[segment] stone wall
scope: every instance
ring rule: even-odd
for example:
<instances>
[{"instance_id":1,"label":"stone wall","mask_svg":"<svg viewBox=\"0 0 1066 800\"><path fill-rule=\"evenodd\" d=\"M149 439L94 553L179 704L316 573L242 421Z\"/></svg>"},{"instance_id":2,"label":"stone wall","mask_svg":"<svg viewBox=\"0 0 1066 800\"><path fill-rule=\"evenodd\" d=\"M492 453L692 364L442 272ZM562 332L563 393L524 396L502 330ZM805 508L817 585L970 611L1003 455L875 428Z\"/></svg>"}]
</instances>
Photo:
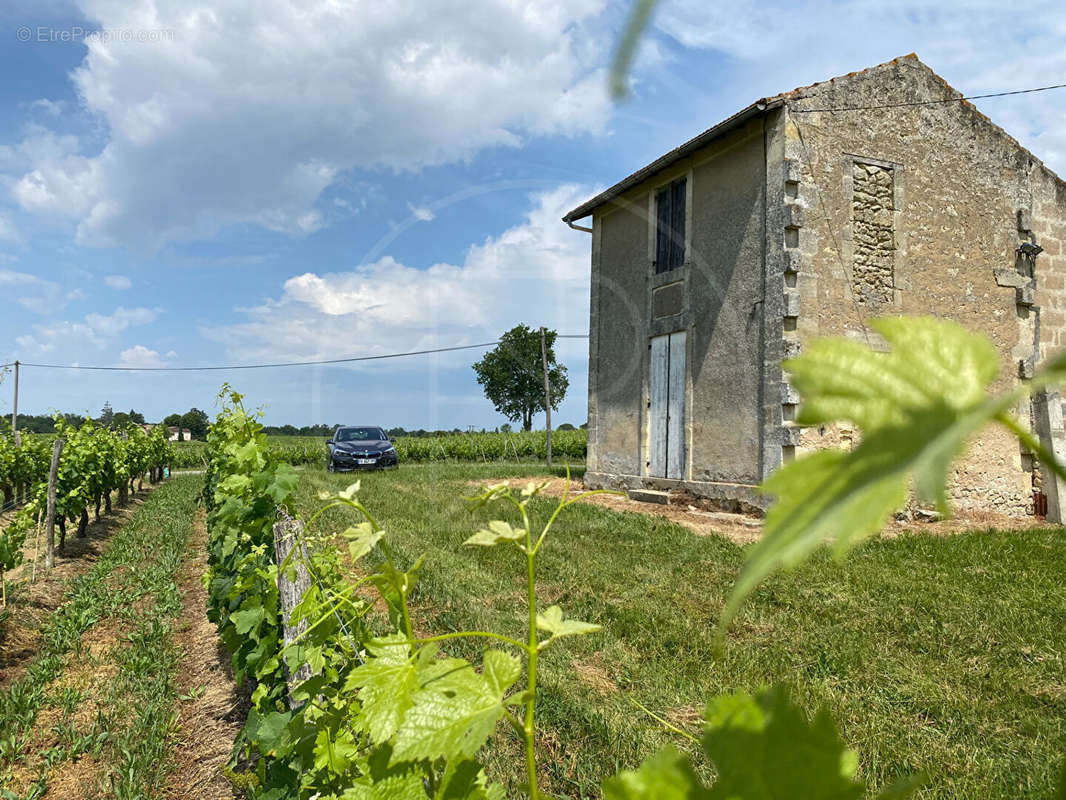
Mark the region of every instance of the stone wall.
<instances>
[{"instance_id":1,"label":"stone wall","mask_svg":"<svg viewBox=\"0 0 1066 800\"><path fill-rule=\"evenodd\" d=\"M858 112L802 112L808 109L929 102L959 96L916 58L909 58L803 89L799 98L790 101L786 155L797 181L792 201L806 211L806 223L783 233L788 253L785 268L795 272L794 321L786 325L786 350L795 353L816 336L843 336L881 346L867 320L883 314L933 315L952 319L991 338L1004 364L993 389L1003 391L1032 375L1049 342L1062 340L1066 318L1066 288L1046 301L1061 315L1050 317L1040 307L1042 285L1062 287L1066 258L1038 256L1032 265L1018 255L1020 243L1043 236L1026 214L1034 204L1035 176L1048 183L1043 189L1048 232L1066 234L1061 182L1012 139L965 102L934 103ZM991 429L980 436L958 462L948 492L957 509L996 510L1014 515L1033 513L1033 462L1008 433ZM784 425L781 438L784 458L824 447L851 447L855 438L846 425L799 429L787 421L799 399L788 387L786 377ZM1031 417L1027 402L1018 412L1025 422ZM1048 238L1052 251L1061 245Z\"/></svg>"},{"instance_id":2,"label":"stone wall","mask_svg":"<svg viewBox=\"0 0 1066 800\"><path fill-rule=\"evenodd\" d=\"M861 304L876 307L889 303L893 298L895 245L893 187L893 169L855 160L852 165L853 190L852 205L852 230L853 252L852 286L857 302Z\"/></svg>"}]
</instances>

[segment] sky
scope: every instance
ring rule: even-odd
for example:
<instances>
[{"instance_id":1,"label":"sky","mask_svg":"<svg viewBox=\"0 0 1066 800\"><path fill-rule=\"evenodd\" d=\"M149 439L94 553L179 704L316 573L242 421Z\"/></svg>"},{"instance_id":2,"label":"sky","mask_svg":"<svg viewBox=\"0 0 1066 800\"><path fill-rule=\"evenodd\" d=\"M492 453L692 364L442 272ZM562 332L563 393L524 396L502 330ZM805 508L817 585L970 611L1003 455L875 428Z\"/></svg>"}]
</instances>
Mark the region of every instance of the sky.
<instances>
[{"instance_id":1,"label":"sky","mask_svg":"<svg viewBox=\"0 0 1066 800\"><path fill-rule=\"evenodd\" d=\"M615 103L608 94L607 67L630 6L627 2L534 0L38 0L4 3L0 17L0 361L92 366L209 366L376 355L492 341L518 322L573 335L587 333L590 239L559 221L574 206L758 98L914 53L966 95L1066 83L1066 17L1057 1L1012 5L982 0L857 0L805 3L662 0L632 68L629 99ZM151 421L195 406L212 413L223 380L243 392L268 424L365 423L412 428L496 427L506 421L483 395L470 366L482 351L470 350L341 366L205 372L110 372L24 368L20 376L20 412L139 410ZM977 106L1060 174L1066 174L1065 90L977 101ZM552 422L585 422L588 343L568 338L556 349L570 376L570 389ZM0 413L11 414L11 374L0 385Z\"/></svg>"}]
</instances>

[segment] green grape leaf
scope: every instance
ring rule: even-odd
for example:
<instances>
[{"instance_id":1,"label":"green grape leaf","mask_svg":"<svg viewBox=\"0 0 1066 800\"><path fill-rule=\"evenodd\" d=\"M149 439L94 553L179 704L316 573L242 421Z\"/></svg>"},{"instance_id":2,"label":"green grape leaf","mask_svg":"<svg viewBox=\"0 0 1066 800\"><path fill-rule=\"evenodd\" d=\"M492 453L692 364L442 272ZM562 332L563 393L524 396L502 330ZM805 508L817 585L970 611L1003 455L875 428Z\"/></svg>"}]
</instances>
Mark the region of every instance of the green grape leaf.
<instances>
[{"instance_id":1,"label":"green grape leaf","mask_svg":"<svg viewBox=\"0 0 1066 800\"><path fill-rule=\"evenodd\" d=\"M760 692L755 698L744 692L712 699L707 710L707 727L702 740L704 750L717 769L717 778L708 795L708 800L846 800L862 797L865 786L853 779L857 763L855 754L845 748L829 714L822 711L810 722L800 708L790 702L788 688L781 686Z\"/></svg>"},{"instance_id":2,"label":"green grape leaf","mask_svg":"<svg viewBox=\"0 0 1066 800\"><path fill-rule=\"evenodd\" d=\"M522 671L522 665L519 659L512 654L499 650L487 650L483 656L483 674L492 692L502 698L511 686L516 682Z\"/></svg>"},{"instance_id":3,"label":"green grape leaf","mask_svg":"<svg viewBox=\"0 0 1066 800\"><path fill-rule=\"evenodd\" d=\"M264 608L258 603L251 607L243 608L231 614L230 619L234 623L237 633L243 636L247 634L257 626L266 616Z\"/></svg>"},{"instance_id":4,"label":"green grape leaf","mask_svg":"<svg viewBox=\"0 0 1066 800\"><path fill-rule=\"evenodd\" d=\"M352 561L357 561L369 553L373 548L386 534L383 530L375 531L369 522L364 522L348 528L340 534L349 541L349 553Z\"/></svg>"},{"instance_id":5,"label":"green grape leaf","mask_svg":"<svg viewBox=\"0 0 1066 800\"><path fill-rule=\"evenodd\" d=\"M488 529L482 529L478 531L463 543L467 545L493 546L502 542L516 542L526 537L525 529L515 528L505 521L495 520L488 523Z\"/></svg>"},{"instance_id":6,"label":"green grape leaf","mask_svg":"<svg viewBox=\"0 0 1066 800\"><path fill-rule=\"evenodd\" d=\"M553 605L541 614L537 614L536 621L536 627L551 634L550 638L540 643L541 648L557 638L576 635L585 635L601 630L601 626L572 619L564 620L561 607Z\"/></svg>"},{"instance_id":7,"label":"green grape leaf","mask_svg":"<svg viewBox=\"0 0 1066 800\"><path fill-rule=\"evenodd\" d=\"M878 352L858 342L841 339L824 339L813 342L799 358L784 362L791 382L800 393L802 405L797 421L801 424L810 425L849 419L865 432L906 423L914 412L921 413L931 404L942 402L951 408L963 411L977 407L984 401L987 388L998 374L999 362L996 350L988 340L950 321L928 317L876 319L869 323L892 347L888 352Z\"/></svg>"},{"instance_id":8,"label":"green grape leaf","mask_svg":"<svg viewBox=\"0 0 1066 800\"><path fill-rule=\"evenodd\" d=\"M367 642L367 649L374 656L350 672L345 683L345 691L360 690L358 695L361 707L360 719L375 743L385 743L396 731L404 715L413 704L413 695L418 688L415 663L409 656L406 638L399 633L388 637Z\"/></svg>"},{"instance_id":9,"label":"green grape leaf","mask_svg":"<svg viewBox=\"0 0 1066 800\"><path fill-rule=\"evenodd\" d=\"M847 340L822 340L802 356L786 363L803 402L799 421L810 424L848 418L862 427L862 443L852 451L823 450L783 466L763 484L763 491L777 499L767 514L763 537L748 550L746 560L719 620L719 636L755 586L775 571L796 566L822 544L831 542L838 557L882 528L890 514L904 504L911 481L921 498L934 501L941 510L947 512L945 487L950 466L968 440L983 425L1011 406L1017 399L1013 393L987 400L986 389L997 373L997 355L989 342L954 323L929 318L876 320L870 323L893 349L881 353Z\"/></svg>"},{"instance_id":10,"label":"green grape leaf","mask_svg":"<svg viewBox=\"0 0 1066 800\"><path fill-rule=\"evenodd\" d=\"M287 463L280 463L277 468L272 483L266 488L266 494L277 504L284 504L296 490L299 480L299 475L293 466Z\"/></svg>"},{"instance_id":11,"label":"green grape leaf","mask_svg":"<svg viewBox=\"0 0 1066 800\"><path fill-rule=\"evenodd\" d=\"M603 784L603 797L607 800L696 800L707 796L707 792L695 774L687 757L676 751L673 747L667 746L645 761L637 771L621 771Z\"/></svg>"},{"instance_id":12,"label":"green grape leaf","mask_svg":"<svg viewBox=\"0 0 1066 800\"><path fill-rule=\"evenodd\" d=\"M489 784L480 763L469 759L448 762L437 790L433 796L434 800L505 800L505 790L501 784Z\"/></svg>"},{"instance_id":13,"label":"green grape leaf","mask_svg":"<svg viewBox=\"0 0 1066 800\"><path fill-rule=\"evenodd\" d=\"M263 754L270 755L283 748L287 735L287 728L293 717L293 712L269 712L265 714L255 716L250 712L247 726L254 731L251 737Z\"/></svg>"},{"instance_id":14,"label":"green grape leaf","mask_svg":"<svg viewBox=\"0 0 1066 800\"><path fill-rule=\"evenodd\" d=\"M350 783L341 796L342 800L426 800L426 792L423 781L424 773L420 768L405 764L397 765L392 763L390 746L386 745L375 750L368 760L366 772Z\"/></svg>"},{"instance_id":15,"label":"green grape leaf","mask_svg":"<svg viewBox=\"0 0 1066 800\"><path fill-rule=\"evenodd\" d=\"M478 674L466 660L450 658L419 664L418 679L422 687L413 697L414 705L407 712L396 734L392 762L444 759L472 758L492 734L496 724L504 714L503 695L518 676L508 654L489 650L486 654L485 674Z\"/></svg>"}]
</instances>

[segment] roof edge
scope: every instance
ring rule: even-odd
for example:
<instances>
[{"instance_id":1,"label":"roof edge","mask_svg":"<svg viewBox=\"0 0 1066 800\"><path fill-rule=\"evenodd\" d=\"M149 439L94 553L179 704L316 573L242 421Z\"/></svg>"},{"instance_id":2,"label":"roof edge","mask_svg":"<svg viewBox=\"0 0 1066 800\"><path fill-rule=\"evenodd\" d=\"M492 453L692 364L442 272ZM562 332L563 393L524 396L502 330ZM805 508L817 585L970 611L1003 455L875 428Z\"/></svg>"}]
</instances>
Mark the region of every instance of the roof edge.
<instances>
[{"instance_id":1,"label":"roof edge","mask_svg":"<svg viewBox=\"0 0 1066 800\"><path fill-rule=\"evenodd\" d=\"M562 220L568 224L588 216L597 208L609 202L645 180L742 125L751 119L764 114L785 104L784 96L771 98L762 98L674 149L567 213Z\"/></svg>"}]
</instances>

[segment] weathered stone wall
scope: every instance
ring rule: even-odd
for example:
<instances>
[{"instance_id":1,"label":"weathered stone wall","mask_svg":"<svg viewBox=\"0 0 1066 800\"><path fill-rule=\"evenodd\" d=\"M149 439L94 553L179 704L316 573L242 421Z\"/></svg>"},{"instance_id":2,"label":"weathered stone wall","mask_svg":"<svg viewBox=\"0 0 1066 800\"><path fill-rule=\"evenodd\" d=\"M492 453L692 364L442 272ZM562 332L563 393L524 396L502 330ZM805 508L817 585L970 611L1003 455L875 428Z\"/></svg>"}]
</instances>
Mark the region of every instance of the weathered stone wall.
<instances>
[{"instance_id":1,"label":"weathered stone wall","mask_svg":"<svg viewBox=\"0 0 1066 800\"><path fill-rule=\"evenodd\" d=\"M852 271L852 287L856 300L860 304L876 308L891 301L894 287L894 258L896 248L894 226L893 169L856 160L852 165L853 188L852 209L853 266Z\"/></svg>"},{"instance_id":2,"label":"weathered stone wall","mask_svg":"<svg viewBox=\"0 0 1066 800\"><path fill-rule=\"evenodd\" d=\"M1033 170L1046 174L1042 165L965 101L861 111L802 112L806 110L923 102L958 96L914 57L803 89L801 98L791 98L785 159L796 182L792 203L803 208L803 224L783 232L788 268L795 272L794 322L786 327L786 351L796 353L815 336L845 336L880 344L865 322L883 314L930 314L955 320L988 336L1000 352L1003 368L994 388L1004 390L1033 373L1036 356L1046 354L1045 339L1061 341L1065 319L1054 317L1051 323L1034 308L1034 285L1061 286L1066 262L1040 255L1029 275L1016 250L1029 236L1024 210L1033 203ZM993 430L981 436L958 463L949 491L958 509L995 509L1017 515L1033 512L1031 462L1008 433ZM787 422L782 441L786 458L810 449L847 445L852 436L838 426L799 430ZM1064 234L1061 198L1062 182L1047 175L1044 188L1048 234ZM801 399L785 390L785 420ZM1066 314L1066 290L1052 301Z\"/></svg>"},{"instance_id":3,"label":"weathered stone wall","mask_svg":"<svg viewBox=\"0 0 1066 800\"><path fill-rule=\"evenodd\" d=\"M678 163L594 213L592 330L590 346L590 461L586 480L594 485L687 487L697 492L754 503L754 487L763 477L763 303L764 197L766 160L762 119L758 119ZM686 333L685 467L682 479L649 479L648 350L651 337L682 331ZM659 188L683 176L687 181L686 260L680 268L656 275L654 268L654 197Z\"/></svg>"}]
</instances>

